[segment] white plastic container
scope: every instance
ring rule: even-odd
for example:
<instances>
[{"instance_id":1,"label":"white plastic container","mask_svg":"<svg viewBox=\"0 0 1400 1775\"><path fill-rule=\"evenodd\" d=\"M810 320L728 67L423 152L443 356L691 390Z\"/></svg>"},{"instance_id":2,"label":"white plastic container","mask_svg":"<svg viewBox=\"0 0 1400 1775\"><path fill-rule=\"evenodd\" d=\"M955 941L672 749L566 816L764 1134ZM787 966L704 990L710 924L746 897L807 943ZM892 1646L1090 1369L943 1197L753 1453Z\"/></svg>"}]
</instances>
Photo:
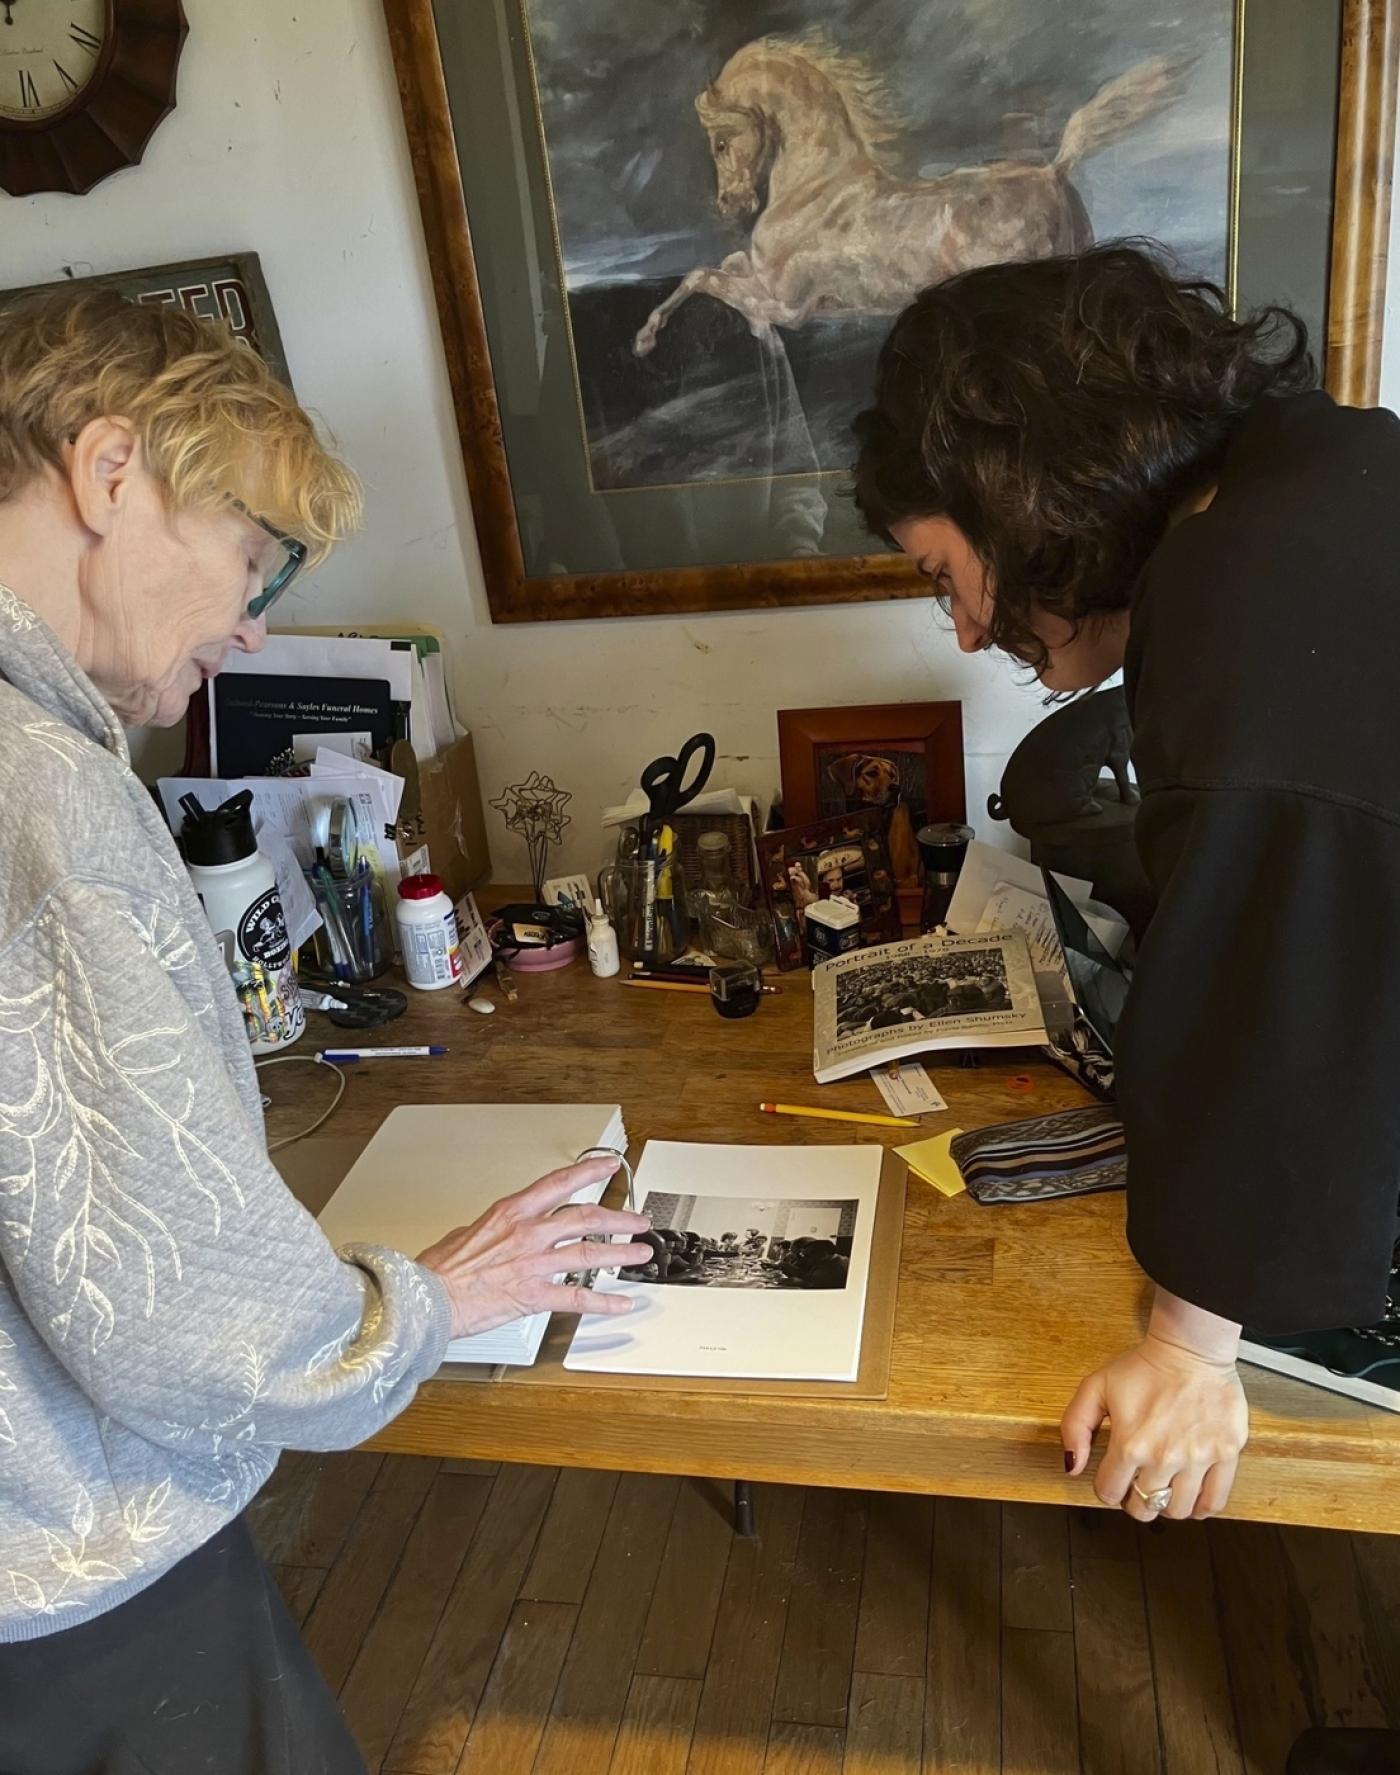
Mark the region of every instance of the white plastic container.
<instances>
[{"instance_id":1,"label":"white plastic container","mask_svg":"<svg viewBox=\"0 0 1400 1775\"><path fill-rule=\"evenodd\" d=\"M588 955L591 971L597 978L608 978L617 975L620 970L620 954L617 936L600 900L595 899L593 912L589 915L588 930Z\"/></svg>"},{"instance_id":2,"label":"white plastic container","mask_svg":"<svg viewBox=\"0 0 1400 1775\"><path fill-rule=\"evenodd\" d=\"M439 990L459 983L462 972L459 936L454 907L439 878L431 873L404 877L399 883L396 916L404 970L410 986L423 990Z\"/></svg>"},{"instance_id":3,"label":"white plastic container","mask_svg":"<svg viewBox=\"0 0 1400 1775\"><path fill-rule=\"evenodd\" d=\"M193 795L185 798L181 841L190 875L230 971L254 1054L272 1053L297 1041L305 1030L305 1012L294 970L287 926L273 867L257 848L251 817L251 793L245 790L216 809L206 811Z\"/></svg>"}]
</instances>

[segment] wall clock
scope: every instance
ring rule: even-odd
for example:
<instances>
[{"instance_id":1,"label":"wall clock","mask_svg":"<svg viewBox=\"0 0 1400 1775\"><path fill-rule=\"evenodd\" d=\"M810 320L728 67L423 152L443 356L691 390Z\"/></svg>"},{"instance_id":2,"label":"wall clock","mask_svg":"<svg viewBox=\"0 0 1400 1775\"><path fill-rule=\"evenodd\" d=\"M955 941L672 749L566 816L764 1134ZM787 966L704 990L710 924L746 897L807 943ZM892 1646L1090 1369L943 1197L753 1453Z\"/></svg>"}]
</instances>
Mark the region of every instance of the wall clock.
<instances>
[{"instance_id":1,"label":"wall clock","mask_svg":"<svg viewBox=\"0 0 1400 1775\"><path fill-rule=\"evenodd\" d=\"M48 191L82 194L115 171L138 163L153 131L174 106L178 60L188 27L180 0L0 0L0 189L18 197Z\"/></svg>"}]
</instances>

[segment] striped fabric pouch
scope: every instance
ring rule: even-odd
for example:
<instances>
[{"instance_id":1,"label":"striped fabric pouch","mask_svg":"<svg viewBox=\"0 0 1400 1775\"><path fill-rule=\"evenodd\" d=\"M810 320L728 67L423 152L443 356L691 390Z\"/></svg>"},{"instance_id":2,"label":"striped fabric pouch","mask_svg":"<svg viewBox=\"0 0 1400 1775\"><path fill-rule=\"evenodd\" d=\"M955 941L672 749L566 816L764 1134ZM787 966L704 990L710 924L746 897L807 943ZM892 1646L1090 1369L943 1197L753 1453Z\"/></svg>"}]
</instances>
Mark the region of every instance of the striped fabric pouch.
<instances>
[{"instance_id":1,"label":"striped fabric pouch","mask_svg":"<svg viewBox=\"0 0 1400 1775\"><path fill-rule=\"evenodd\" d=\"M1126 1182L1126 1148L1122 1124L1111 1108L1095 1106L1002 1124L958 1135L949 1147L970 1195L983 1205L1027 1202L1123 1188Z\"/></svg>"}]
</instances>

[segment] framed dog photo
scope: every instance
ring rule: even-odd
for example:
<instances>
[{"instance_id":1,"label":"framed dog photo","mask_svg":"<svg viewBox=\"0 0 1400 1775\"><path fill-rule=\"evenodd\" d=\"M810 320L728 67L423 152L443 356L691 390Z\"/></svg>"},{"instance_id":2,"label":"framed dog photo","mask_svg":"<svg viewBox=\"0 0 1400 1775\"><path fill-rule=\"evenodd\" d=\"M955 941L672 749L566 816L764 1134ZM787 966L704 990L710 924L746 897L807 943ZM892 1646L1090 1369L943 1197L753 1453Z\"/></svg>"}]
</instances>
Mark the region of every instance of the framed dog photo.
<instances>
[{"instance_id":1,"label":"framed dog photo","mask_svg":"<svg viewBox=\"0 0 1400 1775\"><path fill-rule=\"evenodd\" d=\"M784 971L801 965L806 956L805 929L807 909L819 900L840 895L855 902L861 912L861 939L866 946L896 940L902 935L895 880L885 838L885 820L880 808L868 807L854 813L765 834L758 839L760 871L766 903L773 920L777 965Z\"/></svg>"},{"instance_id":2,"label":"framed dog photo","mask_svg":"<svg viewBox=\"0 0 1400 1775\"><path fill-rule=\"evenodd\" d=\"M966 796L960 702L941 702L780 711L778 717L784 817L790 827L874 808L879 811L896 885L901 921L908 926L918 921L921 889L916 833L927 822L965 822Z\"/></svg>"}]
</instances>

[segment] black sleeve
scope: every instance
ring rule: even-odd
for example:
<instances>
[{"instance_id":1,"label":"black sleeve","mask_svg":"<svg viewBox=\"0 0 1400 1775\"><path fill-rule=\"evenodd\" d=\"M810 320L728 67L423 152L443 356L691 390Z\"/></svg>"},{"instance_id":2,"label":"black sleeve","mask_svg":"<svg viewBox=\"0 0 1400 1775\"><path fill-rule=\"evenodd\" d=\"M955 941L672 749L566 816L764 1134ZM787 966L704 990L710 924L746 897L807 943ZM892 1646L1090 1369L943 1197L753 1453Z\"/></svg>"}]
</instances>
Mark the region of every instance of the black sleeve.
<instances>
[{"instance_id":1,"label":"black sleeve","mask_svg":"<svg viewBox=\"0 0 1400 1775\"><path fill-rule=\"evenodd\" d=\"M1368 1324L1382 1316L1400 1198L1400 824L1370 807L1290 789L1174 789L1150 793L1139 810L1139 846L1159 904L1142 949L1116 1045L1117 1089L1129 1147L1128 1232L1133 1252L1152 1280L1190 1303L1268 1334Z\"/></svg>"}]
</instances>

